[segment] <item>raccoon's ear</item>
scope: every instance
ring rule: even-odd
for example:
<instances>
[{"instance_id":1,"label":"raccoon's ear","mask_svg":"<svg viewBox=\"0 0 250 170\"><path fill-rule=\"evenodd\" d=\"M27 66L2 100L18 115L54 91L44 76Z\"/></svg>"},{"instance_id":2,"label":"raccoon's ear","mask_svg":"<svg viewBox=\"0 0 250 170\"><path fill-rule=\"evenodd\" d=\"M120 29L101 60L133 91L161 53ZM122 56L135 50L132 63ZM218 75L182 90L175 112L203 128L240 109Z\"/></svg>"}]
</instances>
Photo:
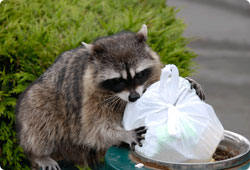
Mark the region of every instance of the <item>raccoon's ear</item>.
<instances>
[{"instance_id":1,"label":"raccoon's ear","mask_svg":"<svg viewBox=\"0 0 250 170\"><path fill-rule=\"evenodd\" d=\"M83 46L87 49L89 53L92 53L93 51L93 45L92 44L88 44L84 42L81 42Z\"/></svg>"},{"instance_id":2,"label":"raccoon's ear","mask_svg":"<svg viewBox=\"0 0 250 170\"><path fill-rule=\"evenodd\" d=\"M101 44L94 44L93 47L93 51L98 54L102 53L106 51L105 47Z\"/></svg>"},{"instance_id":3,"label":"raccoon's ear","mask_svg":"<svg viewBox=\"0 0 250 170\"><path fill-rule=\"evenodd\" d=\"M144 24L143 24L141 29L136 33L136 36L140 43L141 42L148 40L147 39L147 26Z\"/></svg>"},{"instance_id":4,"label":"raccoon's ear","mask_svg":"<svg viewBox=\"0 0 250 170\"><path fill-rule=\"evenodd\" d=\"M101 45L93 44L95 45L91 44L88 44L84 42L82 42L82 44L88 51L88 52L92 54L93 53L100 53L105 51L105 48Z\"/></svg>"}]
</instances>

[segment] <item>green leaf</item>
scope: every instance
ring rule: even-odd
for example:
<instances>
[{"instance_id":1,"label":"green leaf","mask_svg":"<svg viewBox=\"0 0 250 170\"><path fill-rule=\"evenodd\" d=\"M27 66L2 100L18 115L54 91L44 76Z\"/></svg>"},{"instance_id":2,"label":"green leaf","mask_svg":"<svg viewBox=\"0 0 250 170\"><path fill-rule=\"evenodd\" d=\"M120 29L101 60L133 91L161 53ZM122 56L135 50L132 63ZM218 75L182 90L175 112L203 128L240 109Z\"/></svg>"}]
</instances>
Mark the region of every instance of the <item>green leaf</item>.
<instances>
[{"instance_id":1,"label":"green leaf","mask_svg":"<svg viewBox=\"0 0 250 170\"><path fill-rule=\"evenodd\" d=\"M13 93L18 94L24 91L26 88L28 84L29 83L21 84L22 83L19 84L10 91L10 93Z\"/></svg>"},{"instance_id":2,"label":"green leaf","mask_svg":"<svg viewBox=\"0 0 250 170\"><path fill-rule=\"evenodd\" d=\"M25 72L17 72L19 73L15 73L14 75L18 80L19 84L20 83L27 81L34 81L36 77L32 74Z\"/></svg>"}]
</instances>

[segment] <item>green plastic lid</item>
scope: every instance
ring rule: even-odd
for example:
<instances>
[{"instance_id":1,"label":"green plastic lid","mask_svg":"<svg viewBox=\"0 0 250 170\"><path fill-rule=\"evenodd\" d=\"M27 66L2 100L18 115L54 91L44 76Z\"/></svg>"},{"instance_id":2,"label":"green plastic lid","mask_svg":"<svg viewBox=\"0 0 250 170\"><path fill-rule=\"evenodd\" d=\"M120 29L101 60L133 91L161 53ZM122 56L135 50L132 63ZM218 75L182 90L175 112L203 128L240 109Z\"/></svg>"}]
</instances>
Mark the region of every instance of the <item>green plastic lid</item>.
<instances>
[{"instance_id":1,"label":"green plastic lid","mask_svg":"<svg viewBox=\"0 0 250 170\"><path fill-rule=\"evenodd\" d=\"M105 170L151 170L145 167L139 168L135 167L136 163L132 161L129 157L129 148L128 148L125 146L121 146L117 147L113 146L114 147L109 148L107 152L106 151L105 162Z\"/></svg>"}]
</instances>

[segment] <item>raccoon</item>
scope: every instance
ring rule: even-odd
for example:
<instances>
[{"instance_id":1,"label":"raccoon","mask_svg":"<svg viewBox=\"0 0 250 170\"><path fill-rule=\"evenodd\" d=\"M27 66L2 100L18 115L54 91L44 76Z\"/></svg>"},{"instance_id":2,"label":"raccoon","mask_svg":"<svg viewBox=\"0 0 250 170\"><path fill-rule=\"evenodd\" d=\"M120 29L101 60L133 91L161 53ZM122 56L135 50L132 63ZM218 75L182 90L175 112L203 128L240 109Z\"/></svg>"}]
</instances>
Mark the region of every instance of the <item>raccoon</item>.
<instances>
[{"instance_id":1,"label":"raccoon","mask_svg":"<svg viewBox=\"0 0 250 170\"><path fill-rule=\"evenodd\" d=\"M147 34L147 28L144 24L138 33L128 32L122 32L109 36L100 38L96 40L91 44L82 43L78 48L65 52L59 56L51 66L34 82L23 92L19 98L16 108L16 118L17 134L19 142L31 163L32 170L44 169L60 170L59 164L55 161L64 160L83 166L95 166L108 148L113 145L118 145L124 142L128 144L133 148L136 144L142 146L141 140L146 132L146 127L141 127L127 132L121 125L124 110L127 102L135 102L151 84L159 80L161 72L161 64L158 55L146 44ZM195 82L192 86L196 85L197 91L202 91Z\"/></svg>"}]
</instances>

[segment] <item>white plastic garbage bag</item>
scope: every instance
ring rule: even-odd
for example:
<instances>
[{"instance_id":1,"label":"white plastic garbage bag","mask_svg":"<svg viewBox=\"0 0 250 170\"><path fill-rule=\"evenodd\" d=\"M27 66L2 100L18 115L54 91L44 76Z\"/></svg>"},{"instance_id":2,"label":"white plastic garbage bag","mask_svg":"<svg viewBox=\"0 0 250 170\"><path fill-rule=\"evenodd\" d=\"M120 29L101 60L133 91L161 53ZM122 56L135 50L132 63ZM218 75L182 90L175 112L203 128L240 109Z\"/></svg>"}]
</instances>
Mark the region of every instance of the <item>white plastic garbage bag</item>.
<instances>
[{"instance_id":1,"label":"white plastic garbage bag","mask_svg":"<svg viewBox=\"0 0 250 170\"><path fill-rule=\"evenodd\" d=\"M152 84L142 96L142 97L135 102L127 104L123 119L123 125L126 130L131 130L141 126L147 126L148 130L145 136L145 140L142 147L136 146L135 151L149 158L157 160L175 162L207 162L211 160L212 156L223 137L224 130L213 109L211 106L200 100L194 89L191 89L189 81L179 76L178 68L174 65L167 65L162 70L160 81Z\"/></svg>"}]
</instances>

